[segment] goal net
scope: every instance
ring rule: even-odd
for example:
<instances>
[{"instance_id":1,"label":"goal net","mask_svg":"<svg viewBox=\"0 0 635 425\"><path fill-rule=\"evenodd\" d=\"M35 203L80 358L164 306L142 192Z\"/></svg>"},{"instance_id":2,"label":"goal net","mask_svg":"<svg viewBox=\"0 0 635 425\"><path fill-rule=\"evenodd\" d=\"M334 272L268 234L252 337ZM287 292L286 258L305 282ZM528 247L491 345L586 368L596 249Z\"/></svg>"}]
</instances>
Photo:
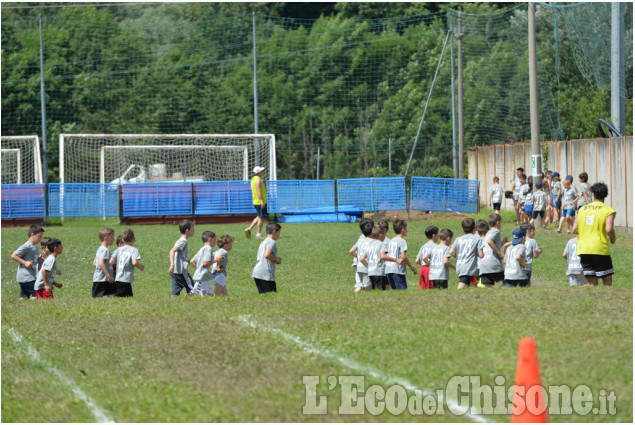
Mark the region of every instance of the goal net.
<instances>
[{"instance_id":1,"label":"goal net","mask_svg":"<svg viewBox=\"0 0 635 425\"><path fill-rule=\"evenodd\" d=\"M61 134L59 143L60 151L60 181L70 183L107 183L119 179L126 174L135 181L167 180L214 181L249 179L252 170L256 165L265 167L268 180L276 180L275 136L270 134Z\"/></svg>"},{"instance_id":2,"label":"goal net","mask_svg":"<svg viewBox=\"0 0 635 425\"><path fill-rule=\"evenodd\" d=\"M38 136L0 136L1 182L5 184L37 183L43 183L42 166Z\"/></svg>"},{"instance_id":3,"label":"goal net","mask_svg":"<svg viewBox=\"0 0 635 425\"><path fill-rule=\"evenodd\" d=\"M100 160L100 183L119 183L186 181L202 181L215 180L218 171L223 170L223 180L249 180L248 163L248 148L244 146L172 145L129 145L125 146L115 145L113 146L102 146Z\"/></svg>"}]
</instances>

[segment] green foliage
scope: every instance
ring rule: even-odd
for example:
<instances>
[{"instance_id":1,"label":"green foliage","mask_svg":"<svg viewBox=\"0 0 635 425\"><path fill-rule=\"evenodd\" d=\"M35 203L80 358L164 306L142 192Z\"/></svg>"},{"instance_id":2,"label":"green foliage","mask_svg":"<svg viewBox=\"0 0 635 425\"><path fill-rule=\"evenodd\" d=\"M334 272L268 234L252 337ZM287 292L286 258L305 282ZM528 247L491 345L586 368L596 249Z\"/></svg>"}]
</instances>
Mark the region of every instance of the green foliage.
<instances>
[{"instance_id":1,"label":"green foliage","mask_svg":"<svg viewBox=\"0 0 635 425\"><path fill-rule=\"evenodd\" d=\"M452 85L450 43L446 47L435 86L431 87L448 29L457 33L461 18L466 146L524 140L530 138L526 5L473 3L325 3L298 7L283 3L165 3L159 4L37 8L2 8L2 135L41 134L38 12L43 14L49 170L58 168L57 135L65 128L87 133L252 133L254 128L252 11L256 13L259 132L276 134L279 178L316 178L317 148L321 148L321 176L335 178L378 175L388 168L387 139L392 139L392 167L395 174L404 173L430 90L432 94L409 173L445 176L452 164ZM541 132L545 139L597 136L596 120L610 115L609 97L603 80L605 73L584 49L602 47L608 4L596 6L582 4L569 7L538 5L537 16ZM632 23L626 18L627 80L624 95L627 99L627 116L632 116ZM602 19L587 38L581 36L574 12L579 7L585 20ZM632 16L632 4L625 4L626 17ZM632 134L632 120L627 121L627 133ZM458 37L452 38L456 56Z\"/></svg>"}]
</instances>

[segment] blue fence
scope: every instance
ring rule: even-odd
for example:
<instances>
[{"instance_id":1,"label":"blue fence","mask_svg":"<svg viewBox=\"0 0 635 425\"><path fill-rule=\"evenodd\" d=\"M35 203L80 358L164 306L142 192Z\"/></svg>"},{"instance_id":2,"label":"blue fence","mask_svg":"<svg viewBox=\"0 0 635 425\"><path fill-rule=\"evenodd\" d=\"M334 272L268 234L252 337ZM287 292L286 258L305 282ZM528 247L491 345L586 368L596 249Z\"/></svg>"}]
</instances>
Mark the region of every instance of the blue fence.
<instances>
[{"instance_id":1,"label":"blue fence","mask_svg":"<svg viewBox=\"0 0 635 425\"><path fill-rule=\"evenodd\" d=\"M392 178L340 179L336 183L332 180L284 180L267 182L269 212L287 214L307 212L325 213L361 211L407 210L406 182L404 177ZM250 181L234 181L125 184L121 186L122 215L126 217L150 216L254 214ZM120 199L118 186L114 184L71 183L61 184L51 183L48 187L48 215L54 217L117 217L120 213ZM412 177L410 184L410 210L420 210L476 213L478 209L478 181L473 180ZM36 218L45 216L44 185L38 184L4 185L2 187L2 218ZM335 193L337 187L337 203Z\"/></svg>"},{"instance_id":2,"label":"blue fence","mask_svg":"<svg viewBox=\"0 0 635 425\"><path fill-rule=\"evenodd\" d=\"M119 217L119 186L115 184L83 183L68 183L64 184L52 183L48 185L49 202L48 203L48 215L54 217Z\"/></svg>"},{"instance_id":3,"label":"blue fence","mask_svg":"<svg viewBox=\"0 0 635 425\"><path fill-rule=\"evenodd\" d=\"M132 184L122 184L122 194L123 216L128 217L155 216L192 215L192 183L132 183Z\"/></svg>"},{"instance_id":4,"label":"blue fence","mask_svg":"<svg viewBox=\"0 0 635 425\"><path fill-rule=\"evenodd\" d=\"M372 178L350 179L337 179L338 208L343 208L356 207L364 211L397 210L407 210L406 186L404 177L389 178Z\"/></svg>"},{"instance_id":5,"label":"blue fence","mask_svg":"<svg viewBox=\"0 0 635 425\"><path fill-rule=\"evenodd\" d=\"M244 181L232 181L198 182L193 184L194 211L196 215L221 215L232 214L255 213L254 207L252 201L252 195L249 181Z\"/></svg>"},{"instance_id":6,"label":"blue fence","mask_svg":"<svg viewBox=\"0 0 635 425\"><path fill-rule=\"evenodd\" d=\"M412 177L410 189L410 210L440 211L474 213L478 212L478 192L479 182L476 180L452 179L446 179L422 177Z\"/></svg>"},{"instance_id":7,"label":"blue fence","mask_svg":"<svg viewBox=\"0 0 635 425\"><path fill-rule=\"evenodd\" d=\"M333 180L279 180L267 182L268 212L273 213L294 213L310 211L328 213L334 213L336 210L335 205L335 185Z\"/></svg>"},{"instance_id":8,"label":"blue fence","mask_svg":"<svg viewBox=\"0 0 635 425\"><path fill-rule=\"evenodd\" d=\"M1 219L31 218L45 218L45 207L44 184L1 184Z\"/></svg>"}]
</instances>

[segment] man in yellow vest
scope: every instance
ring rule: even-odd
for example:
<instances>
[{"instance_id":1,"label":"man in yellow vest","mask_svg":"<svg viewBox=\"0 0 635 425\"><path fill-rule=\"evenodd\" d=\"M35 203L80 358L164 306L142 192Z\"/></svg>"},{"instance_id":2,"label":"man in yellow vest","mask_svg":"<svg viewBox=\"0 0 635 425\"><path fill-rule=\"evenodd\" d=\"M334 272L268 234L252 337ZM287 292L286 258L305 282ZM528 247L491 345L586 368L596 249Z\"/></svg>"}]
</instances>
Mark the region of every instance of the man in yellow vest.
<instances>
[{"instance_id":1,"label":"man in yellow vest","mask_svg":"<svg viewBox=\"0 0 635 425\"><path fill-rule=\"evenodd\" d=\"M247 239L251 237L251 229L257 225L258 232L255 238L262 239L266 239L261 233L263 222L266 223L268 218L267 207L267 195L265 183L263 182L262 178L265 168L257 165L253 170L254 175L251 180L252 201L257 211L257 215L254 219L249 227L244 230Z\"/></svg>"},{"instance_id":2,"label":"man in yellow vest","mask_svg":"<svg viewBox=\"0 0 635 425\"><path fill-rule=\"evenodd\" d=\"M598 278L602 278L604 286L611 286L614 271L608 245L607 236L613 245L616 239L613 225L616 214L614 209L604 204L604 200L608 194L608 187L605 183L599 182L590 187L595 202L580 207L572 229L572 233L578 233L577 255L580 257L585 276L589 282L586 286L598 286Z\"/></svg>"}]
</instances>

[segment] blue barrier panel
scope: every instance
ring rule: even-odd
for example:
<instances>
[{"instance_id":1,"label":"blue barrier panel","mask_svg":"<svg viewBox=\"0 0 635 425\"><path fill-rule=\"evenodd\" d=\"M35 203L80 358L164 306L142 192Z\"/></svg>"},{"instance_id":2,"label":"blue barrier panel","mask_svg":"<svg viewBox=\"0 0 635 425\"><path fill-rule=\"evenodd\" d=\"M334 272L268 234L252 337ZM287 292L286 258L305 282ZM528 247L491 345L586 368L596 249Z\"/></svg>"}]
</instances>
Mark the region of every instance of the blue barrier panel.
<instances>
[{"instance_id":1,"label":"blue barrier panel","mask_svg":"<svg viewBox=\"0 0 635 425\"><path fill-rule=\"evenodd\" d=\"M49 196L48 205L49 216L56 217L119 217L119 193L117 184L81 183L51 183L48 187L48 192Z\"/></svg>"},{"instance_id":2,"label":"blue barrier panel","mask_svg":"<svg viewBox=\"0 0 635 425\"><path fill-rule=\"evenodd\" d=\"M438 211L461 212L468 213L476 213L478 208L478 180L454 179L433 178L427 177L412 177L411 181L410 202L410 210Z\"/></svg>"},{"instance_id":3,"label":"blue barrier panel","mask_svg":"<svg viewBox=\"0 0 635 425\"><path fill-rule=\"evenodd\" d=\"M335 192L333 180L278 180L278 181L267 181L268 208L268 212L273 213L295 213L315 211L319 211L325 213L331 213L335 212Z\"/></svg>"},{"instance_id":4,"label":"blue barrier panel","mask_svg":"<svg viewBox=\"0 0 635 425\"><path fill-rule=\"evenodd\" d=\"M181 215L192 215L192 183L134 183L122 185L123 216L127 217L148 216Z\"/></svg>"},{"instance_id":5,"label":"blue barrier panel","mask_svg":"<svg viewBox=\"0 0 635 425\"><path fill-rule=\"evenodd\" d=\"M365 211L406 210L407 204L405 181L405 177L390 177L386 178L343 179L337 180L338 208L353 206Z\"/></svg>"},{"instance_id":6,"label":"blue barrier panel","mask_svg":"<svg viewBox=\"0 0 635 425\"><path fill-rule=\"evenodd\" d=\"M1 219L28 218L43 218L45 215L45 209L44 184L1 184Z\"/></svg>"},{"instance_id":7,"label":"blue barrier panel","mask_svg":"<svg viewBox=\"0 0 635 425\"><path fill-rule=\"evenodd\" d=\"M195 215L218 215L235 214L256 213L252 201L250 182L241 180L235 180L232 181L197 182L193 184L194 206Z\"/></svg>"}]
</instances>

